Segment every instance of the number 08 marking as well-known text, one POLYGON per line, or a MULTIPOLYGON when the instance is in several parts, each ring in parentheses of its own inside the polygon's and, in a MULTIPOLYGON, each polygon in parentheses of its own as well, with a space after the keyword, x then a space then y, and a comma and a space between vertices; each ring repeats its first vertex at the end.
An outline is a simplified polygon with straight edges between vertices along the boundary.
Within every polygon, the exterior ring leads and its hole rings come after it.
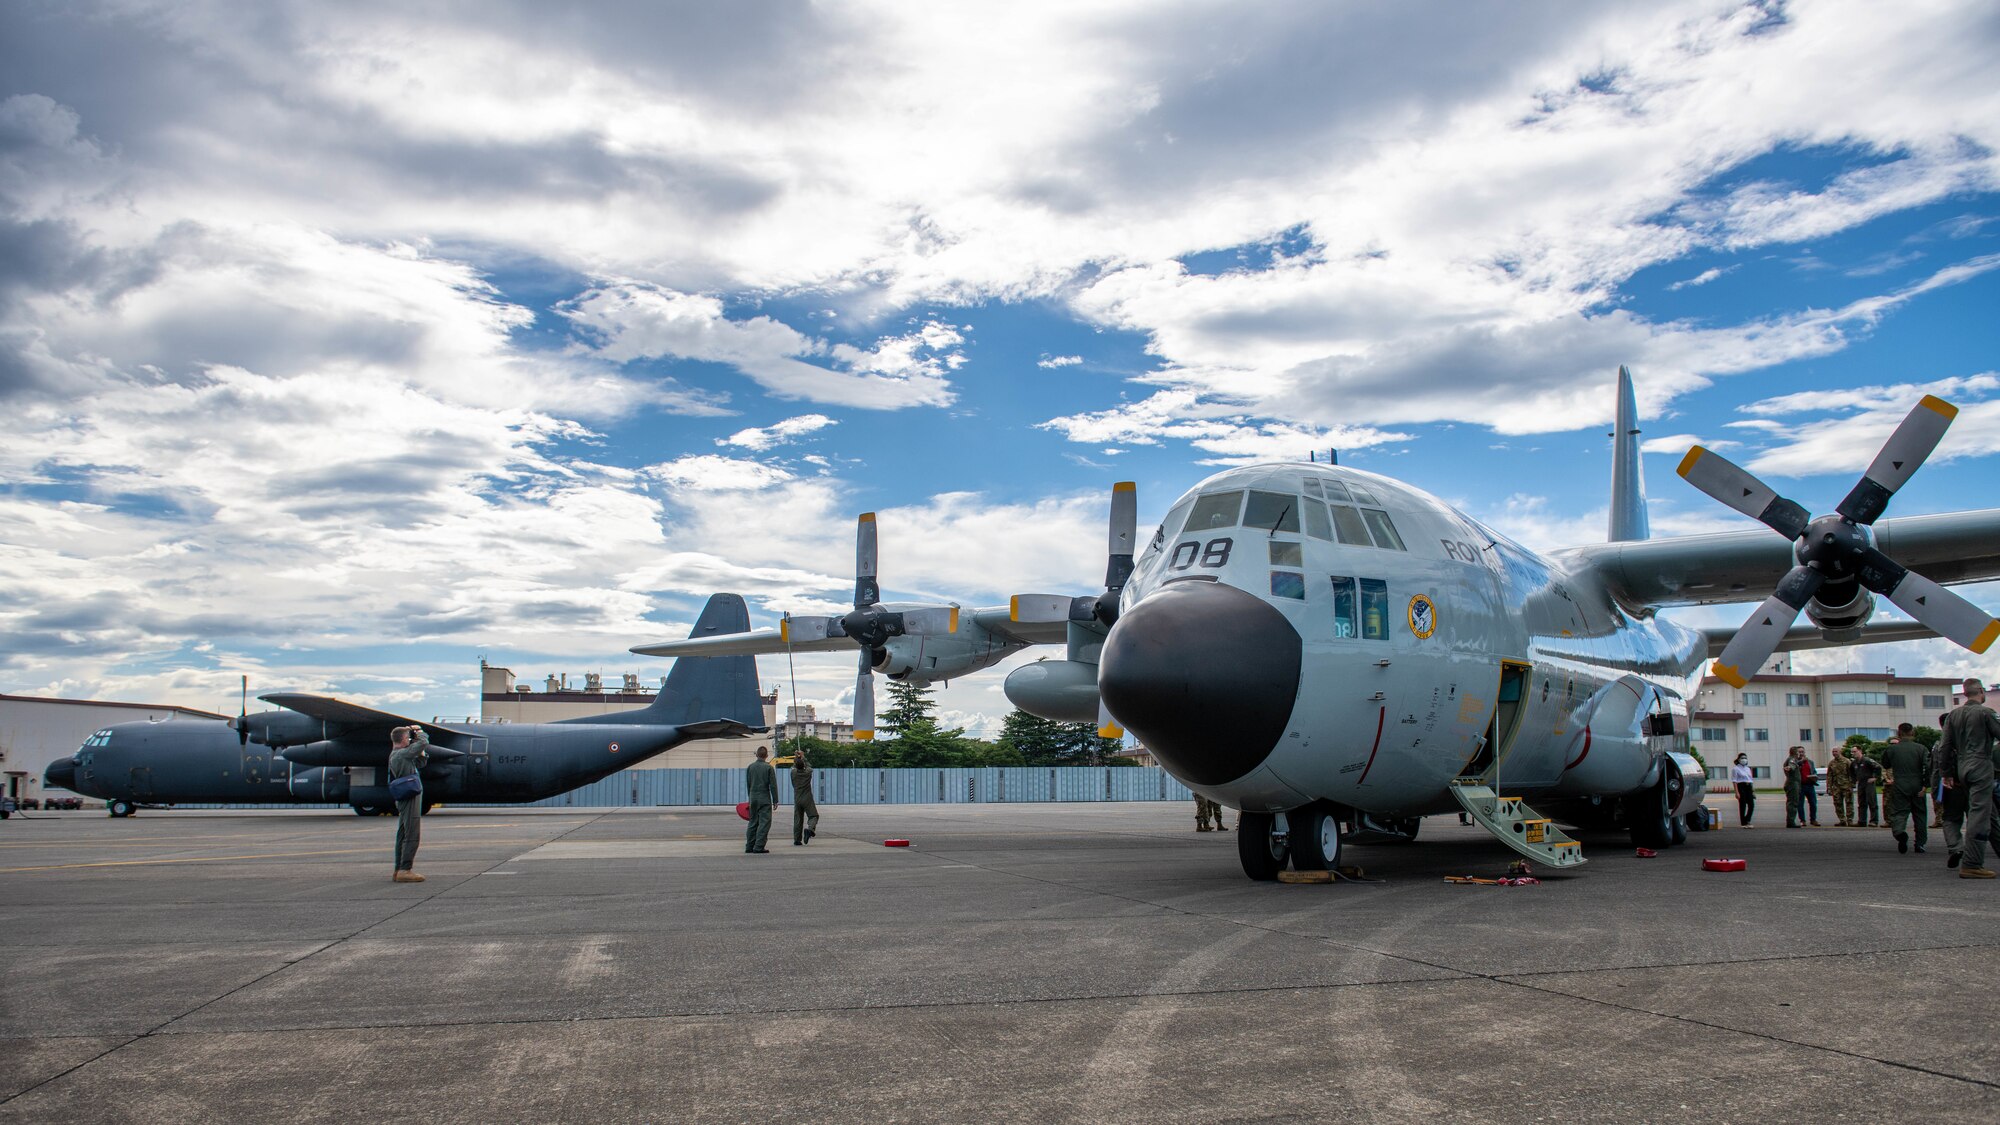
POLYGON ((1219 569, 1226 567, 1233 549, 1233 540, 1229 538, 1220 538, 1203 544, 1190 541, 1181 543, 1176 546, 1170 559, 1170 569, 1177 571, 1185 571, 1199 564, 1202 568, 1219 569))

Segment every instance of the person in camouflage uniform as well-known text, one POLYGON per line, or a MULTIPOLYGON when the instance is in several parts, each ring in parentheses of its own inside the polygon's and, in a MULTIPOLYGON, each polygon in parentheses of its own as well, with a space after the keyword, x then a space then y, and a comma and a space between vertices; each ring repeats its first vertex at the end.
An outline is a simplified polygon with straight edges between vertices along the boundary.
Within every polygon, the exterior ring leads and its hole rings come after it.
POLYGON ((802 846, 810 842, 816 834, 816 829, 819 818, 813 787, 813 772, 804 749, 795 750, 791 772, 794 800, 793 826, 794 832, 793 846, 802 846))
MULTIPOLYGON (((1878 793, 1882 769, 1879 758, 1888 744, 1876 744, 1868 751, 1857 750, 1854 772, 1856 790, 1854 824, 1861 827, 1879 827, 1884 822, 1878 793)), ((1891 741, 1897 741, 1893 735, 1891 741)))
POLYGON ((1833 800, 1837 817, 1837 826, 1847 826, 1854 822, 1855 752, 1853 747, 1843 747, 1834 756, 1827 767, 1828 791, 1833 800))
POLYGON ((1929 752, 1915 740, 1912 724, 1902 723, 1897 734, 1885 747, 1882 756, 1887 825, 1895 838, 1899 852, 1907 852, 1911 842, 1904 824, 1906 818, 1913 822, 1916 852, 1925 853, 1927 840, 1926 797, 1931 780, 1929 752))
POLYGON ((1201 832, 1212 831, 1229 831, 1224 823, 1222 807, 1217 803, 1196 793, 1195 797, 1196 807, 1197 831, 1201 832))
MULTIPOLYGON (((1946 786, 1963 791, 1965 804, 1961 854, 1953 857, 1961 878, 1992 879, 1997 874, 1985 866, 1987 848, 1993 836, 2000 833, 2000 810, 1996 810, 1995 787, 1996 757, 2000 757, 2000 719, 1985 703, 1985 691, 1981 680, 1970 678, 1964 682, 1965 703, 1949 714, 1939 744, 1940 755, 1951 772, 1947 774, 1946 786)), ((1947 813, 1947 832, 1949 841, 1950 821, 1947 813)))
POLYGON ((1786 828, 1798 827, 1802 817, 1801 801, 1800 764, 1803 760, 1803 749, 1799 746, 1791 746, 1781 768, 1784 778, 1784 791, 1786 803, 1786 828))

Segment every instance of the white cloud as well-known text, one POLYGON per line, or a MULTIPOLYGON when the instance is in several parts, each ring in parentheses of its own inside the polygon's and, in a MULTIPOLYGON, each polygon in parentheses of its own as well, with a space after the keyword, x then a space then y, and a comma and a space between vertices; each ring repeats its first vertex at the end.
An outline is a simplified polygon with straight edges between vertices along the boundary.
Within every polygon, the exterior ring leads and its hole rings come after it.
POLYGON ((934 354, 962 342, 957 332, 932 325, 910 335, 881 339, 871 351, 808 337, 767 316, 738 321, 726 317, 721 300, 634 282, 600 286, 565 304, 562 311, 571 323, 597 340, 588 354, 620 364, 663 357, 725 363, 735 367, 777 397, 876 409, 949 404, 954 400, 943 372, 951 365, 950 354, 934 354), (829 357, 835 366, 812 363, 799 357, 829 357))
POLYGON ((1083 361, 1080 355, 1062 355, 1060 356, 1046 356, 1037 362, 1037 366, 1046 369, 1056 369, 1064 367, 1080 365, 1083 361))
POLYGON ((644 474, 669 484, 699 491, 728 492, 763 489, 791 480, 793 475, 788 470, 758 462, 709 454, 683 456, 672 461, 645 467, 644 474))
POLYGON ((1723 276, 1727 271, 1721 268, 1712 267, 1692 277, 1669 284, 1666 289, 1673 291, 1705 285, 1723 276))
POLYGON ((1959 411, 1927 463, 2000 453, 2000 375, 1987 373, 1918 383, 1869 386, 1781 396, 1752 403, 1742 409, 1753 414, 1783 416, 1830 413, 1840 416, 1788 423, 1768 431, 1774 442, 1745 465, 1753 472, 1792 476, 1864 471, 1876 453, 1923 396, 1933 394, 1957 406, 1959 411))
POLYGON ((756 452, 761 452, 838 423, 824 414, 808 414, 785 419, 768 427, 743 429, 725 438, 717 439, 717 444, 741 447, 756 452))

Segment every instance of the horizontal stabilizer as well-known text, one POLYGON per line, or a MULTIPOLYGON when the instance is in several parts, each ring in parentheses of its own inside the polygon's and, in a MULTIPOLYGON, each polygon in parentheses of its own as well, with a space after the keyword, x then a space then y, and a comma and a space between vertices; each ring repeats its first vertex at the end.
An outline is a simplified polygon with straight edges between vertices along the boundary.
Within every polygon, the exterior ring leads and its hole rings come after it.
POLYGON ((713 719, 679 725, 677 729, 688 738, 730 738, 747 737, 767 731, 768 727, 760 726, 752 727, 731 719, 713 719))

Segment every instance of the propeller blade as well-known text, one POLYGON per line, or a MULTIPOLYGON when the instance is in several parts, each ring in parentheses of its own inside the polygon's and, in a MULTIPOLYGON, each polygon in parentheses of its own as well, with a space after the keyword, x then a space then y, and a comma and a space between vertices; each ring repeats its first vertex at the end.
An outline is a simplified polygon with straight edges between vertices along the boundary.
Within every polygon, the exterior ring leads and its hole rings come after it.
POLYGON ((1719 455, 1698 445, 1691 448, 1677 469, 1678 474, 1696 488, 1732 508, 1765 524, 1789 539, 1797 539, 1810 521, 1810 515, 1801 505, 1780 496, 1750 473, 1719 455))
POLYGON ((1114 594, 1122 589, 1132 570, 1136 539, 1137 502, 1135 482, 1117 482, 1113 488, 1109 533, 1109 560, 1105 582, 1106 590, 1114 594))
POLYGON ((239 736, 239 745, 247 746, 249 734, 247 724, 247 674, 242 674, 241 679, 241 701, 239 718, 235 725, 239 736))
POLYGON ((1884 445, 1864 475, 1838 507, 1838 513, 1852 522, 1867 525, 1879 518, 1891 498, 1923 463, 1938 444, 1958 412, 1956 407, 1934 396, 1927 395, 1913 408, 1884 445))
POLYGON ((1010 621, 1022 623, 1057 623, 1072 620, 1073 607, 1077 599, 1069 595, 1039 594, 1023 594, 1010 597, 1010 621))
POLYGON ((1976 654, 1984 654, 2000 636, 2000 622, 1963 597, 1912 571, 1904 570, 1902 579, 1886 593, 1892 602, 1918 622, 1976 654))
POLYGON ((868 650, 862 649, 860 668, 857 680, 852 723, 854 739, 858 741, 872 741, 875 731, 872 655, 868 650))
POLYGON ((817 641, 845 635, 840 618, 820 616, 801 615, 784 617, 780 623, 780 634, 781 642, 788 645, 817 641))
POLYGON ((857 523, 856 580, 854 606, 858 609, 877 604, 881 597, 877 576, 877 533, 875 512, 860 514, 857 523))
POLYGON ((1767 598, 1734 635, 1711 666, 1710 673, 1738 688, 1743 687, 1777 648, 1794 621, 1822 584, 1823 578, 1819 571, 1804 565, 1792 569, 1780 582, 1774 594, 1767 598))
POLYGON ((905 635, 940 635, 958 632, 959 608, 955 606, 905 610, 899 613, 905 635))

